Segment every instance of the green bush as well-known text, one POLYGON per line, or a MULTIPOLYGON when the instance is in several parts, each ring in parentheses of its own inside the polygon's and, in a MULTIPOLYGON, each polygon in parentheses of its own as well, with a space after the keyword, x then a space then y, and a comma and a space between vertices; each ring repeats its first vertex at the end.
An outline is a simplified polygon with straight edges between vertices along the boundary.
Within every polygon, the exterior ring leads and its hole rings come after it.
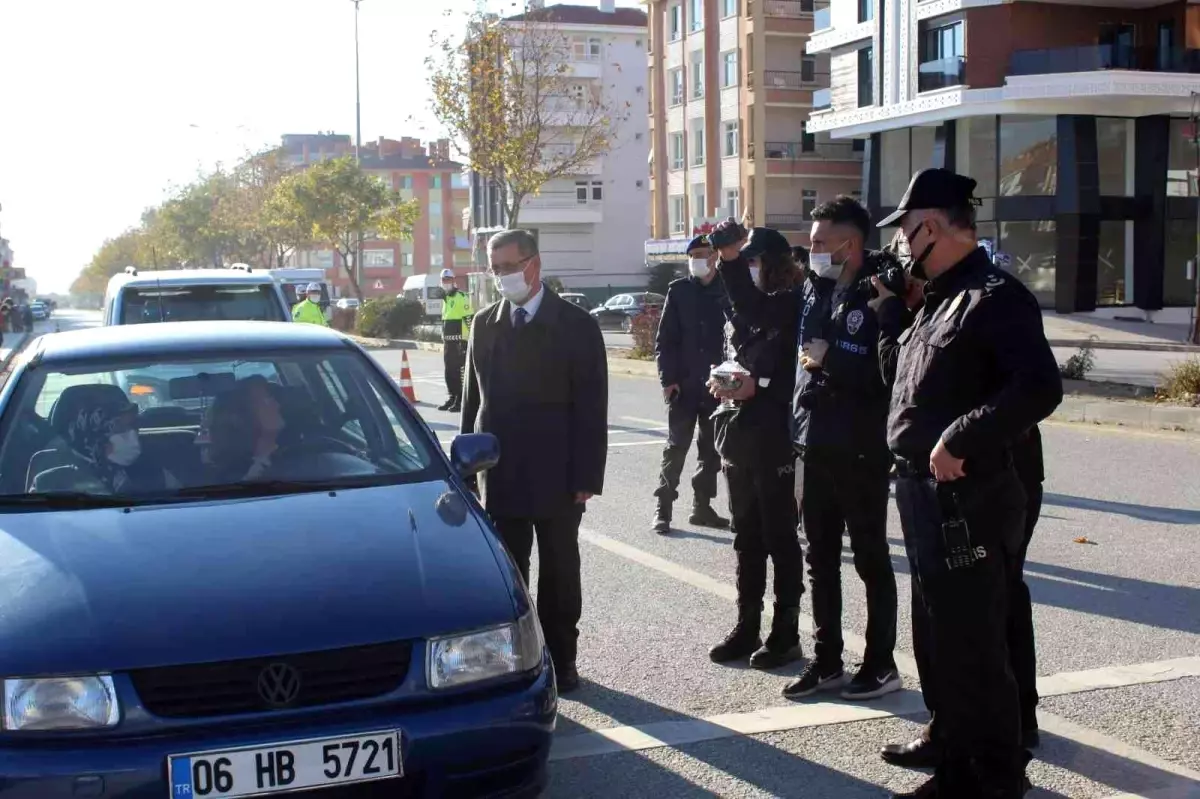
POLYGON ((1187 402, 1194 404, 1200 401, 1200 357, 1193 356, 1185 360, 1172 364, 1162 377, 1162 381, 1159 388, 1159 396, 1165 399, 1187 402))
POLYGON ((658 308, 653 306, 633 319, 631 332, 634 344, 631 356, 636 359, 648 360, 654 357, 655 341, 661 313, 658 308))
POLYGON ((1061 376, 1066 379, 1085 380, 1087 375, 1095 366, 1093 342, 1098 338, 1093 335, 1081 346, 1077 352, 1069 357, 1066 363, 1060 366, 1061 376))
POLYGON ((365 301, 357 310, 355 325, 358 334, 369 338, 399 338, 408 336, 424 317, 424 304, 417 299, 374 298, 365 301))

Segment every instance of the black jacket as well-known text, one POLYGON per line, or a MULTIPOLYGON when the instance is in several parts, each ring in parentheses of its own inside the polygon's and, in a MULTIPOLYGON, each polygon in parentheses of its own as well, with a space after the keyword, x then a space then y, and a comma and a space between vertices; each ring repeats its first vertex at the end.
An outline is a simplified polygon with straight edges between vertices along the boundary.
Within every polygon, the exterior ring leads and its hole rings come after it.
MULTIPOLYGON (((833 451, 844 454, 886 457, 887 390, 880 373, 877 353, 878 331, 875 315, 867 305, 870 298, 869 277, 874 274, 875 258, 868 253, 856 282, 849 288, 843 302, 834 310, 828 327, 829 347, 821 374, 803 370, 797 363, 793 397, 792 441, 796 446, 812 452, 833 451), (801 398, 817 378, 825 383, 808 398, 801 398)), ((743 258, 733 262, 721 262, 720 269, 736 313, 755 327, 780 330, 796 347, 799 340, 813 337, 805 334, 805 319, 821 301, 808 280, 802 288, 767 295, 755 287, 743 258)))
POLYGON ((884 377, 894 379, 888 426, 888 443, 894 455, 924 465, 940 437, 951 455, 966 459, 965 472, 986 472, 1009 461, 1015 443, 1054 411, 1063 398, 1062 385, 1057 362, 1045 337, 1040 309, 1035 298, 1016 278, 994 266, 981 247, 926 286, 925 301, 909 327, 903 329, 903 302, 893 297, 880 307, 881 332, 880 361, 884 377))
POLYGON ((520 330, 512 328, 512 304, 501 300, 476 314, 470 328, 461 430, 465 433, 488 432, 500 438, 501 461, 482 478, 483 506, 496 518, 549 519, 572 509, 574 492, 602 493, 607 451, 607 366, 605 345, 598 326, 588 313, 543 287, 545 295, 535 316, 520 330))
POLYGON ((656 336, 655 353, 662 388, 678 384, 681 393, 676 401, 692 407, 716 405, 706 387, 712 367, 726 360, 724 348, 724 329, 729 303, 722 280, 715 278, 706 286, 696 279, 688 277, 670 283, 656 336))

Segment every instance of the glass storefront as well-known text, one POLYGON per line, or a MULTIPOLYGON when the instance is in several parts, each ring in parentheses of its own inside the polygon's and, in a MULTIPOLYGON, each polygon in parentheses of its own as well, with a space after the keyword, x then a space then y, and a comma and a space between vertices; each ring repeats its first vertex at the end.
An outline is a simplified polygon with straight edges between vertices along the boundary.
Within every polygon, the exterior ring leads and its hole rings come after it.
POLYGON ((1200 164, 1200 146, 1193 141, 1192 132, 1196 129, 1191 121, 1184 119, 1172 119, 1170 125, 1167 186, 1167 196, 1188 197, 1197 197, 1197 169, 1200 164))
POLYGON ((1127 238, 1132 232, 1128 230, 1133 223, 1122 220, 1105 220, 1100 223, 1100 230, 1097 266, 1096 301, 1097 306, 1110 306, 1129 305, 1132 300, 1128 279, 1131 275, 1130 264, 1127 264, 1127 238))
POLYGON ((1100 194, 1104 196, 1134 196, 1133 178, 1134 174, 1133 143, 1135 136, 1134 119, 1098 117, 1096 121, 1097 148, 1100 194))
POLYGON ((997 153, 997 119, 994 115, 962 119, 957 121, 955 150, 956 172, 971 177, 977 181, 976 196, 984 199, 997 197, 996 175, 997 153))
POLYGON ((1164 264, 1164 306, 1180 306, 1191 307, 1195 302, 1196 282, 1187 278, 1187 262, 1197 257, 1197 229, 1195 219, 1168 219, 1164 264))
POLYGON ((999 131, 999 193, 1003 196, 1051 196, 1057 194, 1057 116, 1021 116, 1005 115, 1000 118, 999 131))
POLYGON ((1005 267, 1020 279, 1034 294, 1043 307, 1052 307, 1054 302, 1056 279, 1056 258, 1057 240, 1056 223, 1052 220, 1001 222, 999 226, 1000 234, 1000 249, 1008 258, 1005 267))
POLYGON ((909 183, 912 172, 910 157, 911 140, 908 128, 884 132, 881 136, 881 168, 880 203, 886 207, 895 207, 900 201, 909 183))

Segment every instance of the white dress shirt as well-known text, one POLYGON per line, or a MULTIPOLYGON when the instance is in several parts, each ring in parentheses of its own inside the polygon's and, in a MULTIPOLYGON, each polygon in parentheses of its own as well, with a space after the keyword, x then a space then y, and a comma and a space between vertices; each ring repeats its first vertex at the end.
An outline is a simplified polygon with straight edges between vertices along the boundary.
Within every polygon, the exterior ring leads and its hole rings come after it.
POLYGON ((526 323, 531 322, 536 314, 539 308, 545 293, 547 290, 544 285, 540 285, 536 295, 529 299, 523 304, 519 305, 512 303, 513 307, 510 313, 510 320, 515 326, 517 311, 518 308, 523 308, 526 313, 526 323))

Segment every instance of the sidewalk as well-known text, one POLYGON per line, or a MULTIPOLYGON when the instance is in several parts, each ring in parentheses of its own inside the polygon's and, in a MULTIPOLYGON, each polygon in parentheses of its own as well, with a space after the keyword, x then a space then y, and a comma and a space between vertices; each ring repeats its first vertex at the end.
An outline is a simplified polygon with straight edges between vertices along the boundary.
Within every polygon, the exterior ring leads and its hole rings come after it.
POLYGON ((1043 319, 1046 336, 1052 347, 1080 347, 1094 335, 1097 340, 1091 343, 1094 348, 1101 349, 1182 352, 1200 352, 1200 346, 1188 344, 1188 327, 1184 324, 1171 324, 1102 319, 1043 311, 1043 319))

